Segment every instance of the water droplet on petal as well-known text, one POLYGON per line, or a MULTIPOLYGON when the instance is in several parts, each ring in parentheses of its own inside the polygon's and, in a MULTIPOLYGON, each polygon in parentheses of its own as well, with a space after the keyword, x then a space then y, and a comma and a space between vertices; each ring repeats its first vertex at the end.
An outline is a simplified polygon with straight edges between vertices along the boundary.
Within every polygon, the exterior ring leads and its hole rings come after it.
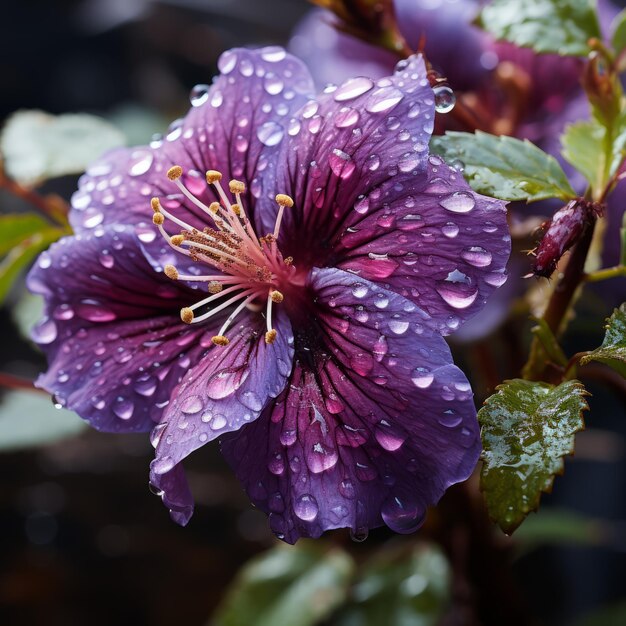
POLYGON ((99 323, 112 321, 116 319, 116 315, 114 312, 95 300, 82 300, 76 308, 76 311, 79 316, 84 319, 93 322, 99 322, 99 323))
POLYGON ((369 290, 368 287, 360 283, 358 283, 353 286, 352 290, 352 294, 356 297, 358 298, 362 298, 366 296, 367 295, 369 290))
POLYGON ((443 413, 438 420, 440 424, 447 428, 454 428, 458 426, 462 423, 463 419, 462 415, 458 414, 452 409, 446 409, 443 413))
POLYGON ((334 100, 340 102, 353 99, 365 93, 373 88, 374 84, 370 79, 363 77, 357 77, 349 80, 342 84, 334 93, 334 100))
POLYGON ((395 107, 404 97, 402 92, 398 89, 394 87, 384 87, 377 90, 371 95, 366 104, 366 110, 373 113, 385 112, 395 107))
POLYGON ((447 280, 441 281, 436 285, 436 290, 443 300, 452 307, 458 309, 465 309, 472 305, 478 294, 478 289, 462 282, 458 282, 447 280))
POLYGON ((203 409, 204 404, 202 398, 198 395, 193 395, 188 397, 183 400, 180 406, 182 412, 186 414, 191 415, 198 413, 203 409))
POLYGON ((366 160, 366 167, 371 171, 376 171, 380 166, 380 157, 375 154, 371 154, 366 160))
POLYGON ((476 204, 474 198, 469 192, 456 192, 445 198, 440 201, 440 205, 447 210, 457 213, 466 213, 472 210, 476 204))
POLYGON ((283 128, 277 123, 271 121, 263 124, 257 129, 257 136, 262 143, 267 146, 270 147, 277 145, 282 140, 283 134, 283 128))
POLYGON ((486 283, 490 285, 495 287, 499 287, 503 285, 508 279, 508 275, 503 272, 494 272, 487 275, 484 279, 486 283))
POLYGON ((264 87, 266 92, 271 95, 276 95, 280 94, 284 87, 284 84, 282 80, 272 72, 268 72, 264 79, 264 87))
POLYGON ((358 122, 359 118, 359 113, 357 110, 350 107, 342 107, 335 116, 334 121, 336 128, 348 128, 354 125, 358 122))
POLYGON ((360 214, 366 214, 369 209, 369 198, 366 196, 360 196, 357 200, 354 206, 354 210, 360 214))
POLYGON ((317 502, 314 496, 307 494, 303 494, 297 498, 294 504, 294 511, 297 516, 304 521, 313 521, 317 517, 319 510, 317 502))
POLYGON ((443 85, 433 87, 433 91, 435 100, 435 109, 437 113, 444 114, 449 113, 454 107, 456 103, 456 97, 453 91, 450 87, 443 85))
POLYGON ((120 419, 127 420, 131 418, 133 414, 134 410, 134 406, 133 402, 119 395, 113 403, 113 411, 120 419))
POLYGON ((388 451, 393 452, 399 449, 403 444, 406 438, 400 431, 389 424, 383 419, 376 427, 374 432, 376 439, 381 446, 383 448, 388 451))
POLYGON ((420 163, 420 159, 418 155, 414 152, 408 152, 403 154, 398 161, 398 167, 400 171, 406 173, 411 171, 417 168, 420 163))
POLYGON ((492 260, 492 254, 484 248, 477 246, 472 246, 462 250, 461 256, 467 263, 476 267, 485 267, 491 264, 492 260))
POLYGON ((335 148, 329 157, 329 162, 331 169, 335 175, 343 179, 349 178, 355 170, 355 166, 354 162, 348 154, 339 149, 335 148))
POLYGON ((175 465, 174 461, 171 456, 166 456, 154 460, 151 464, 151 469, 155 474, 160 475, 164 474, 170 471, 175 465))
POLYGON ((357 542, 361 542, 365 541, 368 537, 369 531, 367 527, 359 527, 355 529, 350 529, 350 537, 352 541, 357 542))
POLYGON ((449 222, 442 226, 441 230, 444 235, 449 238, 453 238, 457 236, 459 232, 459 226, 452 222, 449 222))
POLYGON ((226 51, 220 55, 217 65, 219 70, 223 74, 229 74, 234 68, 237 62, 237 53, 230 51, 226 51))
POLYGON ((381 515, 386 525, 392 530, 399 533, 410 533, 415 531, 423 522, 425 514, 418 506, 417 503, 407 499, 396 497, 392 497, 387 500, 381 508, 381 515))
POLYGON ((261 55, 262 59, 268 62, 273 63, 281 61, 286 58, 286 52, 283 48, 276 46, 269 46, 261 49, 261 55))
POLYGON ((421 367, 416 367, 411 376, 412 381, 418 388, 423 389, 427 388, 431 385, 434 380, 434 375, 427 368, 421 367))
POLYGON ((193 107, 198 107, 205 103, 208 99, 210 86, 206 84, 196 84, 191 90, 189 96, 190 102, 193 107))

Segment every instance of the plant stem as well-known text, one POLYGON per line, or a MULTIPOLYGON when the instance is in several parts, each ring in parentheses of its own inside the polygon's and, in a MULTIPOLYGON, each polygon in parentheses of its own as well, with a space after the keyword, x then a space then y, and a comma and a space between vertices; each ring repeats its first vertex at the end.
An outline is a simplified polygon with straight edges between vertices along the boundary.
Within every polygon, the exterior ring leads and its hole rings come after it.
POLYGON ((21 389, 39 393, 48 393, 35 387, 32 381, 8 373, 0 372, 0 386, 8 389, 15 390, 21 389))
POLYGON ((584 279, 587 282, 597 282, 609 279, 621 277, 626 277, 626 266, 622 265, 603 269, 586 275, 584 279))

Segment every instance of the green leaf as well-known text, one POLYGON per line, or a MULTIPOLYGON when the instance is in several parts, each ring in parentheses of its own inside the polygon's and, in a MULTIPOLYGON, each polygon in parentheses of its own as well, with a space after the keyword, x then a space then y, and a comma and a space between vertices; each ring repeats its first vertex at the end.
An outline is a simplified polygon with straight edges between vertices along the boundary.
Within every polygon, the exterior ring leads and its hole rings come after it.
POLYGON ((0 305, 4 302, 14 282, 20 275, 32 262, 38 254, 63 235, 63 231, 57 228, 50 227, 46 230, 38 232, 25 239, 11 250, 0 262, 0 305))
POLYGON ((87 424, 74 413, 63 409, 55 409, 49 396, 33 391, 10 391, 5 393, 0 404, 0 451, 9 451, 51 443, 77 434, 86 428, 87 424))
POLYGON ((18 292, 18 296, 15 303, 11 304, 10 313, 13 321, 22 336, 26 339, 30 340, 31 330, 42 317, 44 313, 44 302, 42 297, 31 293, 25 289, 18 292))
POLYGON ((537 52, 580 56, 587 55, 590 51, 588 40, 593 37, 601 38, 601 35, 594 3, 589 0, 515 0, 492 0, 483 10, 478 20, 480 25, 499 39, 507 40, 519 46, 532 48, 537 52))
POLYGON ((433 626, 439 623, 450 601, 450 588, 451 574, 449 565, 441 550, 432 544, 420 544, 409 547, 406 543, 401 543, 395 550, 387 547, 375 557, 363 565, 362 570, 354 586, 351 601, 332 622, 334 626, 379 626, 383 624, 398 625, 433 626))
POLYGON ((35 214, 29 213, 23 214, 14 214, 0 215, 0 256, 3 256, 28 237, 49 228, 50 224, 43 218, 35 214))
POLYGON ((311 626, 328 617, 335 608, 345 601, 354 564, 350 556, 338 548, 328 548, 319 543, 301 541, 295 547, 281 545, 253 559, 240 571, 223 603, 219 608, 211 623, 217 626, 241 626, 251 624, 255 626, 311 626))
POLYGON ((621 243, 620 256, 620 264, 626 267, 626 211, 623 215, 621 228, 620 229, 620 239, 621 243))
POLYGON ((606 129, 595 120, 577 122, 568 126, 561 138, 563 157, 581 173, 590 184, 593 190, 602 190, 606 184, 607 176, 607 170, 605 146, 606 129))
POLYGON ((568 381, 557 386, 514 378, 497 387, 498 392, 490 397, 477 415, 482 427, 481 435, 483 442, 483 465, 481 473, 481 486, 490 516, 507 534, 514 532, 529 512, 538 509, 541 493, 551 491, 555 473, 562 473, 564 465, 562 457, 574 451, 574 434, 584 428, 582 412, 588 408, 585 398, 587 394, 583 386, 577 381, 568 381))
POLYGON ((591 361, 597 361, 602 362, 610 366, 626 378, 626 302, 618 308, 614 310, 613 314, 607 320, 605 336, 601 346, 589 354, 581 358, 580 363, 584 365, 591 361))
POLYGON ((475 134, 459 132, 448 132, 443 136, 433 137, 430 150, 440 155, 447 161, 460 160, 464 165, 464 176, 475 191, 505 200, 531 202, 549 198, 572 199, 576 196, 557 160, 526 140, 521 140, 506 136, 495 136, 477 130, 475 134))
POLYGON ((624 9, 613 19, 610 30, 613 34, 611 40, 613 50, 616 56, 620 54, 626 47, 626 9, 624 9))
POLYGON ((3 156, 7 173, 19 183, 25 185, 35 185, 47 179, 83 172, 88 164, 107 150, 124 144, 124 136, 114 126, 98 117, 86 114, 68 114, 57 116, 34 110, 16 112, 7 121, 0 137, 0 150, 3 156))

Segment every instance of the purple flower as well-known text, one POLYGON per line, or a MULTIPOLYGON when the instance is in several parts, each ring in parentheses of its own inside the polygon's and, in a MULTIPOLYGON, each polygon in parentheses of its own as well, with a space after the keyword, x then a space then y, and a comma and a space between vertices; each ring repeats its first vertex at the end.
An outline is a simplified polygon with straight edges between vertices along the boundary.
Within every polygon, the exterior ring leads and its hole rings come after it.
POLYGON ((453 363, 444 336, 481 309, 490 293, 503 282, 510 245, 503 203, 475 194, 457 172, 427 152, 434 114, 433 96, 419 55, 401 64, 394 75, 376 82, 359 77, 314 98, 311 78, 302 64, 279 48, 227 51, 218 62, 221 73, 211 88, 195 88, 190 112, 163 140, 150 147, 113 151, 91 167, 78 185, 70 218, 76 232, 43 254, 29 276, 30 289, 45 296, 46 312, 33 334, 48 355, 50 368, 37 382, 98 429, 117 432, 151 431, 155 454, 150 481, 178 522, 185 525, 194 509, 181 461, 193 451, 215 438, 254 503, 268 514, 273 531, 288 542, 341 526, 360 533, 384 523, 402 533, 418 528, 428 505, 436 503, 448 486, 471 475, 481 446, 470 385, 453 363))

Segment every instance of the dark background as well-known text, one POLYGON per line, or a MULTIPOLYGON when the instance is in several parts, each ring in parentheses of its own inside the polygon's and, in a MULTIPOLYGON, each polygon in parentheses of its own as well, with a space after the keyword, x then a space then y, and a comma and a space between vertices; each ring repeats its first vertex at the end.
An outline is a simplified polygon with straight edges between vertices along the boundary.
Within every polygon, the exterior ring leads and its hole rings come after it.
MULTIPOLYGON (((253 555, 275 543, 263 515, 251 507, 236 480, 222 460, 215 445, 206 447, 185 463, 198 507, 190 525, 183 529, 171 522, 159 499, 148 493, 147 476, 152 450, 145 436, 105 435, 89 430, 78 437, 45 447, 20 452, 0 453, 0 624, 12 625, 204 624, 239 567, 253 555)), ((187 109, 187 93, 195 83, 211 82, 219 53, 235 45, 285 44, 296 21, 310 8, 303 0, 31 0, 11 4, 0 21, 0 119, 20 108, 39 108, 53 113, 88 111, 118 120, 135 120, 137 141, 146 141, 187 109)), ((545 507, 564 507, 591 516, 603 530, 595 546, 544 546, 517 559, 513 571, 527 603, 541 624, 573 624, 585 612, 625 597, 626 563, 626 484, 624 403, 592 382, 590 430, 578 437, 576 459, 566 461, 566 476, 557 479, 554 495, 544 497, 545 507)), ((31 378, 46 366, 41 356, 18 335, 7 309, 0 311, 0 369, 31 378)), ((392 533, 379 528, 365 544, 350 548, 358 556, 388 540, 392 533)), ((76 182, 70 176, 45 187, 69 195, 76 182)), ((16 208, 8 198, 0 196, 2 211, 16 208)), ((345 543, 348 532, 338 531, 332 534, 345 543)))

